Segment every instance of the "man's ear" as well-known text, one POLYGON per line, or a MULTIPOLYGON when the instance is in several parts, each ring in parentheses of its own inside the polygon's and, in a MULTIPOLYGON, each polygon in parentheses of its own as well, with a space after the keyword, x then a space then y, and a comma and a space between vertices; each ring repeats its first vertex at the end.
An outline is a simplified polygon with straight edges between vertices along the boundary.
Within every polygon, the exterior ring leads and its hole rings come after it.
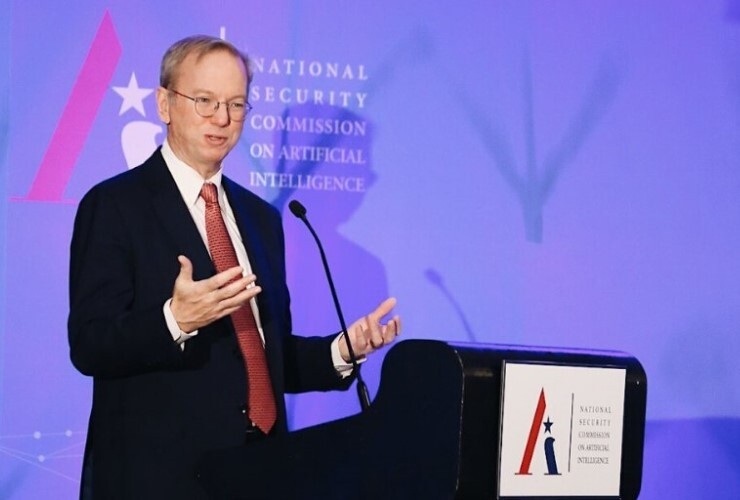
POLYGON ((159 87, 156 94, 157 110, 160 120, 169 126, 170 120, 170 106, 169 91, 163 87, 159 87))

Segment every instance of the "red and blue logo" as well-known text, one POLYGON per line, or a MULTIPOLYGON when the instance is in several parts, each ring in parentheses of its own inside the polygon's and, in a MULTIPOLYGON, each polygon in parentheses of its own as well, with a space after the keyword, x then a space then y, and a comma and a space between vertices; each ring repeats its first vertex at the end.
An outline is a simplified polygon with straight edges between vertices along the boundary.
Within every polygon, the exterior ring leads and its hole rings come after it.
POLYGON ((538 442, 542 440, 542 448, 547 466, 547 471, 544 475, 560 475, 558 469, 555 451, 555 438, 553 437, 552 428, 554 423, 549 416, 544 420, 546 414, 547 406, 544 387, 540 393, 537 405, 534 413, 530 430, 519 469, 516 475, 531 475, 531 466, 537 447, 538 442))

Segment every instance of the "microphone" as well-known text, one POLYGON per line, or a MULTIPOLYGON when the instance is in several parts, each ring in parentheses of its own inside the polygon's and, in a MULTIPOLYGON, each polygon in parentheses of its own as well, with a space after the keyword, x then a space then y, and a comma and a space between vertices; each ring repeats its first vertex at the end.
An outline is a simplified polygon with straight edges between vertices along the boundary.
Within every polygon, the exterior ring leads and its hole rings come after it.
POLYGON ((298 200, 292 200, 289 204, 289 208, 293 215, 303 221, 311 233, 319 249, 325 273, 329 284, 335 307, 346 343, 352 367, 356 377, 357 383, 357 390, 361 408, 364 411, 368 409, 370 405, 369 391, 361 376, 360 367, 351 344, 348 332, 328 264, 323 247, 318 236, 306 217, 306 209, 298 200))

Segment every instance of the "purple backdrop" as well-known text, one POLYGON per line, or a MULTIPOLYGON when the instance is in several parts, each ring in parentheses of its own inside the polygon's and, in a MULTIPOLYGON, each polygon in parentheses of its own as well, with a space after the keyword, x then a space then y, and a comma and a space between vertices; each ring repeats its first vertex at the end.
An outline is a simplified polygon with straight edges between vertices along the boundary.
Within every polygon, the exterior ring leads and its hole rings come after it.
MULTIPOLYGON (((34 0, 8 3, 0 20, 0 158, 2 168, 0 299, 0 498, 76 498, 92 382, 72 369, 66 343, 68 245, 77 201, 92 184, 135 165, 163 139, 152 92, 157 87, 159 58, 171 41, 196 32, 223 36, 254 56, 255 81, 250 98, 254 105, 243 139, 227 161, 228 174, 283 209, 291 197, 302 199, 323 238, 348 319, 363 313, 389 294, 399 297, 406 337, 617 349, 633 353, 647 369, 650 390, 642 499, 740 498, 740 371, 735 366, 740 347, 740 128, 740 4, 737 0, 677 1, 368 1, 230 1, 206 2, 80 1, 73 5, 34 0)), ((316 251, 301 223, 285 216, 290 281, 297 333, 314 334, 339 330, 316 251)), ((358 412, 354 392, 289 398, 294 429, 358 412)), ((377 356, 364 369, 374 394, 382 356, 377 356)))

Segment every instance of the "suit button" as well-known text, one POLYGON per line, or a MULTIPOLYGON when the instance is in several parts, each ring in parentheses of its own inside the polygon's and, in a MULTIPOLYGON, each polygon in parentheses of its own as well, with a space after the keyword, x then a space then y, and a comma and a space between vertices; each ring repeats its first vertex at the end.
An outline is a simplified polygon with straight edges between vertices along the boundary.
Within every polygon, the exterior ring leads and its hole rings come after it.
POLYGON ((247 413, 247 405, 245 404, 241 404, 243 405, 239 405, 239 410, 241 414, 246 415, 247 413))

